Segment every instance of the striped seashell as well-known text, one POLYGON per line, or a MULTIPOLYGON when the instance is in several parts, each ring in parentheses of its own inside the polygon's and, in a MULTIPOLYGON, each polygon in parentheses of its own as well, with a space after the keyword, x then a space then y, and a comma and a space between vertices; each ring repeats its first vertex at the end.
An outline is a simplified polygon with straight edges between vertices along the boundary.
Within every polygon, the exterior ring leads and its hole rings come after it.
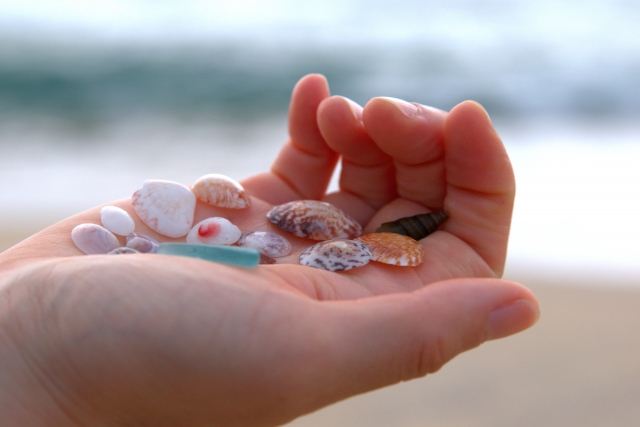
POLYGON ((103 227, 96 224, 88 223, 77 225, 72 231, 71 236, 72 240, 78 249, 88 255, 99 254, 106 254, 120 246, 118 239, 109 231, 103 227))
POLYGON ((218 174, 208 174, 198 179, 194 184, 192 190, 198 199, 211 205, 228 208, 239 209, 247 208, 250 204, 250 199, 241 184, 234 180, 224 175, 218 174))
POLYGON ((278 234, 262 231, 250 231, 242 234, 237 242, 238 246, 255 248, 262 254, 275 258, 279 257, 283 257, 289 254, 292 249, 290 242, 278 234))
POLYGON ((189 232, 186 237, 186 242, 190 244, 228 245, 235 243, 241 237, 241 232, 239 228, 228 220, 221 217, 212 217, 204 220, 195 225, 189 232))
POLYGON ((409 236, 416 240, 419 240, 434 232, 438 227, 448 219, 448 214, 444 211, 437 211, 439 212, 434 212, 401 218, 394 221, 384 223, 374 231, 377 233, 386 232, 395 233, 409 236))
POLYGON ((341 239, 335 239, 318 243, 308 248, 302 252, 299 258, 300 264, 311 267, 332 271, 344 271, 365 265, 370 261, 372 255, 370 250, 365 244, 353 240, 341 239))
POLYGON ((315 240, 327 240, 336 238, 349 239, 359 236, 362 232, 362 227, 353 219, 341 210, 329 203, 313 200, 300 200, 291 202, 276 206, 267 213, 267 218, 278 227, 299 237, 309 238, 315 240))
POLYGON ((420 264, 424 261, 424 249, 418 241, 408 236, 395 233, 383 232, 377 232, 364 235, 359 237, 354 240, 365 244, 371 251, 373 261, 400 266, 416 266, 420 264))

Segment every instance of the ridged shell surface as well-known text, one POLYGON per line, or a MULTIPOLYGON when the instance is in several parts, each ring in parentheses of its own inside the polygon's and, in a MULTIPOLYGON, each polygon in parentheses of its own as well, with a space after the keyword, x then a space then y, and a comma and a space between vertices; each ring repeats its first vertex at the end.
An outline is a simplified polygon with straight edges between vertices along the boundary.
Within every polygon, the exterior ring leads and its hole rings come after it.
POLYGON ((290 242, 278 234, 262 231, 251 231, 242 234, 236 244, 243 247, 249 247, 257 249, 262 254, 274 258, 286 256, 291 252, 292 248, 290 242))
POLYGON ((126 236, 134 232, 135 226, 133 218, 125 210, 115 206, 105 206, 100 211, 102 225, 108 230, 117 235, 126 236))
POLYGON ((364 243, 371 251, 373 261, 400 266, 416 266, 420 264, 424 261, 424 250, 420 243, 411 237, 395 233, 382 232, 378 233, 374 233, 363 235, 354 240, 364 243))
POLYGON ((153 230, 163 235, 175 238, 184 236, 189 232, 192 226, 195 212, 196 198, 192 191, 187 187, 176 182, 157 180, 146 180, 141 188, 132 195, 133 206, 140 219, 153 230))
POLYGON ((247 208, 250 204, 250 199, 241 184, 234 180, 224 175, 218 174, 208 174, 198 179, 194 184, 192 190, 198 199, 215 206, 237 209, 247 208))
POLYGON ((353 240, 339 239, 335 239, 318 243, 308 248, 302 252, 299 259, 301 264, 307 266, 332 271, 343 271, 362 266, 367 264, 371 259, 371 251, 365 244, 353 240))
POLYGON ((276 206, 267 213, 267 218, 278 227, 299 237, 309 238, 315 240, 327 240, 336 238, 351 239, 360 235, 362 231, 360 224, 336 207, 328 203, 314 200, 302 200, 291 202, 276 206))
POLYGON ((96 224, 88 223, 78 225, 72 230, 71 235, 72 240, 78 249, 88 255, 97 254, 106 254, 120 246, 117 238, 109 231, 103 227, 96 224))
POLYGON ((149 236, 142 233, 138 233, 134 232, 126 236, 126 246, 135 250, 141 253, 156 253, 158 245, 161 243, 153 238, 149 236))
POLYGON ((434 232, 438 227, 448 219, 448 214, 444 211, 437 211, 439 212, 434 212, 401 218, 394 221, 383 223, 380 227, 375 230, 376 233, 381 232, 387 232, 396 233, 409 236, 417 240, 419 240, 434 232))
POLYGON ((236 242, 241 237, 241 232, 239 228, 228 220, 221 217, 212 217, 204 220, 195 225, 189 232, 186 238, 186 242, 190 244, 230 245, 236 242))

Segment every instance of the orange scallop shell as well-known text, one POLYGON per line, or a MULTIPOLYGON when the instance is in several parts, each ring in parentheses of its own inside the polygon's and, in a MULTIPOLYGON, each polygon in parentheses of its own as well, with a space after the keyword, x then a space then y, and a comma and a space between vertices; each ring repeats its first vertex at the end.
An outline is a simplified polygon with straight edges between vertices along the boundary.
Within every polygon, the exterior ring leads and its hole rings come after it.
POLYGON ((412 238, 404 235, 386 232, 378 232, 367 234, 354 239, 363 243, 369 247, 372 253, 372 260, 383 263, 400 266, 416 266, 422 263, 424 259, 424 252, 423 248, 419 242, 412 238))
POLYGON ((250 199, 241 184, 234 180, 226 176, 219 174, 209 174, 201 177, 194 183, 192 190, 198 199, 209 204, 216 206, 235 209, 243 209, 250 206, 250 199))

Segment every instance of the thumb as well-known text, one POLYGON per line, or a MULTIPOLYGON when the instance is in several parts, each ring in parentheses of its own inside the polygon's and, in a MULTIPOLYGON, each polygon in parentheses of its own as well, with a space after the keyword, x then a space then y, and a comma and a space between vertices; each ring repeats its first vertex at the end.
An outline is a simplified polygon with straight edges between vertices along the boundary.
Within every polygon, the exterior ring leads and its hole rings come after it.
POLYGON ((530 290, 519 284, 497 279, 455 279, 433 284, 411 293, 386 295, 361 301, 357 304, 340 308, 340 314, 333 318, 339 322, 339 332, 337 345, 339 370, 343 375, 340 382, 347 388, 345 392, 351 395, 422 376, 437 371, 446 363, 460 353, 478 346, 485 341, 504 337, 521 331, 535 324, 539 316, 538 302, 530 290))

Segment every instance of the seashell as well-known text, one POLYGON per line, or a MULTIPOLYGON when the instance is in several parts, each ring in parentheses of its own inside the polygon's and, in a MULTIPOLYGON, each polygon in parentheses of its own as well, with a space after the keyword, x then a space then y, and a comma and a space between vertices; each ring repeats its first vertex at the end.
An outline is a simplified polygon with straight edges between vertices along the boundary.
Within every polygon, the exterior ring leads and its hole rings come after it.
POLYGON ((264 254, 260 253, 260 259, 259 264, 264 265, 269 265, 276 264, 276 260, 264 254))
POLYGON ((108 230, 117 235, 126 236, 134 232, 135 226, 134 220, 128 212, 116 206, 105 206, 100 211, 102 225, 108 230))
POLYGON ((119 247, 120 245, 116 236, 103 227, 96 224, 87 223, 78 225, 72 230, 71 235, 72 240, 78 249, 88 255, 97 254, 105 254, 119 247))
POLYGON ((203 176, 197 180, 193 186, 192 190, 198 199, 215 206, 237 209, 247 208, 250 204, 250 199, 241 184, 234 180, 224 175, 218 174, 209 174, 203 176))
POLYGON ((278 234, 262 231, 251 231, 242 234, 237 242, 238 245, 244 247, 251 247, 257 249, 262 254, 274 258, 286 256, 291 252, 292 248, 290 242, 278 234))
POLYGON ((343 271, 362 266, 367 264, 371 259, 372 254, 370 250, 365 244, 353 240, 341 239, 335 239, 318 243, 308 248, 300 254, 300 264, 311 267, 332 271, 343 271))
POLYGON ((213 217, 204 220, 195 225, 189 232, 186 238, 186 242, 190 244, 230 245, 238 241, 241 235, 240 229, 228 220, 220 217, 213 217))
POLYGON ((390 232, 409 236, 416 240, 419 240, 434 232, 438 227, 448 219, 448 214, 444 211, 437 211, 439 212, 434 212, 401 218, 394 221, 384 223, 374 231, 377 233, 382 232, 390 232))
POLYGON ((140 253, 140 252, 132 248, 130 248, 125 246, 123 247, 119 247, 107 253, 110 255, 131 254, 135 254, 140 253))
POLYGON ((160 243, 159 241, 147 235, 140 233, 134 233, 129 234, 126 238, 126 246, 137 251, 141 253, 156 253, 157 248, 160 243))
POLYGON ((359 237, 354 240, 365 244, 371 251, 373 261, 400 266, 416 266, 422 263, 424 259, 424 249, 418 241, 408 236, 394 233, 384 232, 377 232, 364 235, 359 237))
POLYGON ((303 200, 291 202, 276 206, 267 213, 267 218, 280 228, 297 236, 318 240, 327 240, 336 238, 351 239, 360 235, 362 231, 360 224, 338 208, 328 203, 314 200, 303 200))
POLYGON ((132 197, 134 209, 142 221, 153 230, 163 235, 174 238, 186 235, 192 227, 195 212, 196 198, 192 191, 187 187, 181 184, 169 181, 153 180, 148 180, 143 183, 142 188, 136 191, 132 197))

